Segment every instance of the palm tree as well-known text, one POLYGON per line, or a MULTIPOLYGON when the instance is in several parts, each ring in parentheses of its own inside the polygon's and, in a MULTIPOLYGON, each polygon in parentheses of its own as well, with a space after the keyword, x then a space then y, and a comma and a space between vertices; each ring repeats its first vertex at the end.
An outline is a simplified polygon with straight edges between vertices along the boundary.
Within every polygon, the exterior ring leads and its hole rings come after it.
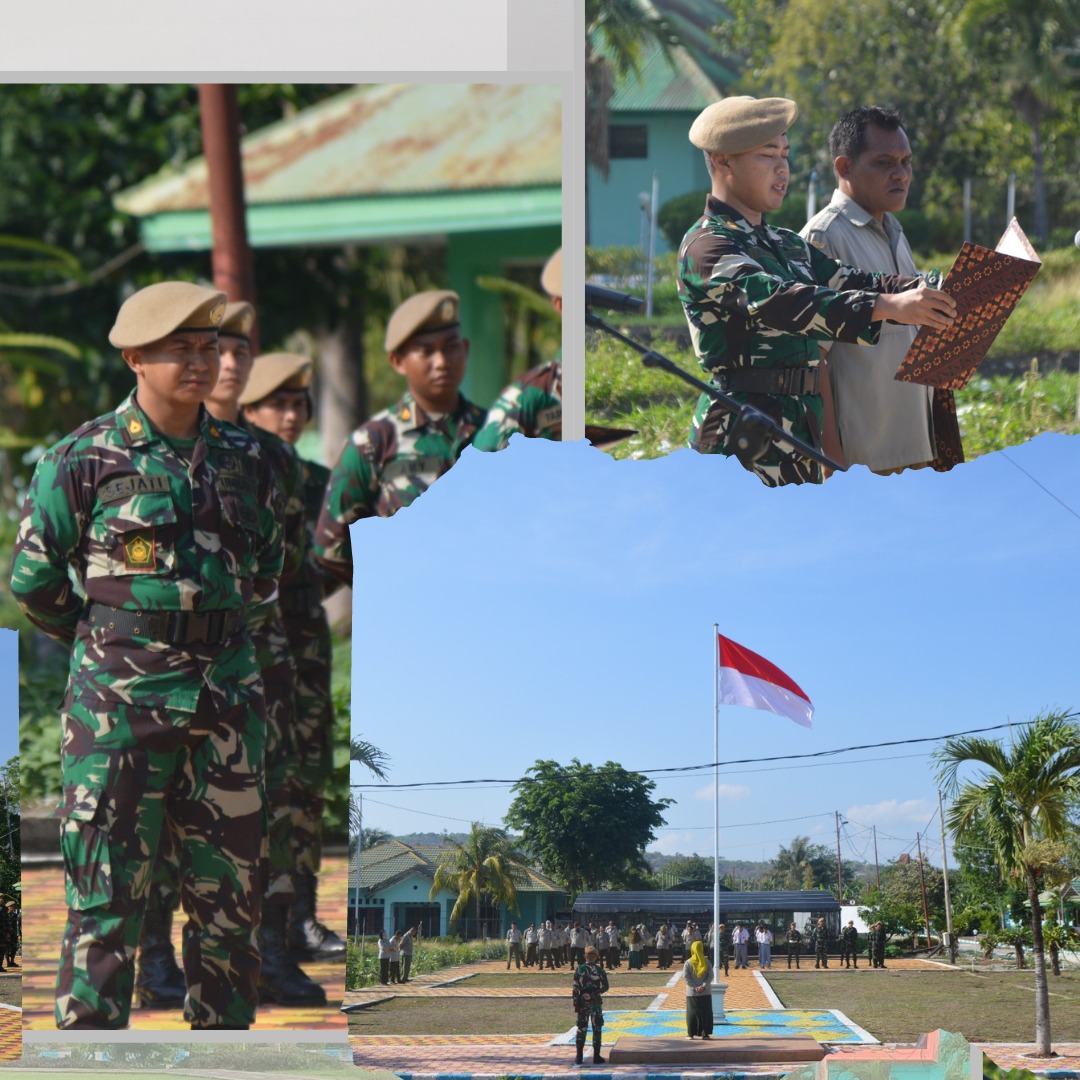
MULTIPOLYGON (((350 744, 350 761, 358 763, 369 769, 379 780, 387 780, 387 767, 389 759, 386 753, 372 744, 358 737, 352 737, 350 744)), ((349 813, 350 831, 355 834, 359 832, 361 823, 359 806, 350 792, 349 813)))
POLYGON ((1049 232, 1045 173, 1043 123, 1058 104, 1070 105, 1074 98, 1078 70, 1076 60, 1080 34, 1080 12, 1074 0, 967 0, 958 11, 958 24, 961 40, 976 53, 985 53, 988 40, 992 40, 1000 70, 999 80, 1021 120, 1031 128, 1035 208, 1034 235, 1045 242, 1049 232))
POLYGON ((458 898, 450 914, 451 922, 462 917, 471 902, 475 902, 477 923, 479 929, 481 900, 486 895, 497 903, 505 903, 516 913, 520 912, 513 871, 527 871, 522 854, 515 850, 505 830, 473 822, 465 845, 449 839, 450 849, 436 869, 429 897, 433 901, 441 890, 457 891, 458 898))
POLYGON ((1035 1028, 1036 1054, 1043 1057, 1051 1054, 1049 1005, 1039 884, 1040 875, 1060 865, 1066 849, 1063 841, 1069 830, 1069 810, 1080 795, 1080 727, 1074 713, 1042 713, 1027 725, 1008 748, 998 741, 976 737, 951 738, 935 754, 939 780, 954 798, 946 822, 959 843, 970 830, 984 828, 1003 871, 1023 880, 1031 909, 1032 950, 1035 974, 1036 1022, 1035 1028), (969 763, 984 765, 986 771, 961 786, 957 776, 962 765, 969 763))

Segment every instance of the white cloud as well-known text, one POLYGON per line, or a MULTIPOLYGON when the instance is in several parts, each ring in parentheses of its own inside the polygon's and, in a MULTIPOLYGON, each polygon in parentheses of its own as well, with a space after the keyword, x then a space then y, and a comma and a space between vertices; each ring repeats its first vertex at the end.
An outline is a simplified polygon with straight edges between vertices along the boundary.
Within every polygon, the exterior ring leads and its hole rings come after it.
POLYGON ((666 830, 659 835, 656 841, 649 846, 649 851, 657 851, 665 855, 670 855, 694 853, 702 841, 700 832, 666 830))
MULTIPOLYGON (((734 801, 747 798, 752 794, 751 789, 745 786, 737 785, 720 784, 718 793, 721 801, 734 801)), ((711 783, 707 786, 700 788, 694 792, 693 797, 696 800, 712 802, 714 795, 714 789, 711 783)))

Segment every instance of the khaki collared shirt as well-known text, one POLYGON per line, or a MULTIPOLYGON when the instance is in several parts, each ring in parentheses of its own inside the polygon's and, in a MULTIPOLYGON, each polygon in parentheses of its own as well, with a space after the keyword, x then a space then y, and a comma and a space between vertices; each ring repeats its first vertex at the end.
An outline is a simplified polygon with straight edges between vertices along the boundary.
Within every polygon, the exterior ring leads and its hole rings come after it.
MULTIPOLYGON (((916 327, 883 323, 879 343, 871 347, 834 342, 821 344, 827 353, 842 444, 849 464, 863 464, 878 472, 930 461, 936 455, 931 410, 933 388, 894 380, 894 375, 915 336, 916 327)), ((882 225, 846 195, 835 190, 831 202, 803 227, 800 235, 831 257, 862 269, 905 275, 917 274, 911 251, 900 225, 893 215, 886 213, 882 225)))

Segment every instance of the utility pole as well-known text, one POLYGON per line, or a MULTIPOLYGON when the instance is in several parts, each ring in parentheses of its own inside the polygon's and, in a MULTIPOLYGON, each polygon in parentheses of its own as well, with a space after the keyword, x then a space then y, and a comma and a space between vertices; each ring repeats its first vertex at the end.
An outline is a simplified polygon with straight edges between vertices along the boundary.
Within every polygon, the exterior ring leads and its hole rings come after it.
POLYGON ((838 900, 841 905, 843 904, 843 890, 842 867, 840 845, 840 815, 838 811, 834 811, 836 826, 837 858, 838 886, 838 900))
POLYGON ((920 883, 927 940, 927 950, 930 946, 930 930, 923 864, 923 859, 921 849, 921 836, 917 832, 917 841, 919 864, 920 883))
POLYGON ((877 889, 880 890, 880 877, 878 855, 878 851, 876 839, 876 825, 872 825, 872 829, 875 865, 875 884, 877 889))
POLYGON ((361 864, 362 842, 362 792, 358 792, 357 796, 358 816, 358 826, 356 850, 356 886, 354 896, 354 940, 358 940, 360 936, 360 921, 359 916, 361 885, 361 864))
MULTIPOLYGON (((198 88, 202 137, 208 173, 209 205, 212 229, 212 262, 214 285, 232 301, 255 302, 254 266, 246 229, 244 188, 240 148, 240 125, 236 85, 200 84, 198 88)), ((251 353, 258 356, 258 323, 251 334, 251 353)))
POLYGON ((958 943, 954 933, 947 862, 946 845, 946 837, 944 821, 942 796, 940 788, 938 792, 939 815, 941 831, 944 890, 944 894, 949 953, 951 963, 956 964, 958 951, 958 943))

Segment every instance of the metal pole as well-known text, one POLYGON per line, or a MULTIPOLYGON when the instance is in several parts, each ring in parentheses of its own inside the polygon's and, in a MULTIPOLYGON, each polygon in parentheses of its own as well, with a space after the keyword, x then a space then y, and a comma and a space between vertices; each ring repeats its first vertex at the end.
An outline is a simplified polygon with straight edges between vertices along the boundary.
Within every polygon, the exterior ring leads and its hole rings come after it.
POLYGON ((356 887, 354 895, 354 940, 360 936, 359 910, 360 906, 361 876, 362 830, 362 791, 358 795, 358 826, 356 856, 356 887))
POLYGON ((3 794, 7 827, 7 834, 9 853, 10 858, 14 861, 13 840, 13 834, 11 822, 10 807, 8 792, 8 778, 5 773, 3 780, 3 794))
MULTIPOLYGON (((212 263, 214 284, 233 301, 244 300, 255 304, 255 289, 253 260, 246 229, 244 190, 240 148, 240 124, 235 85, 200 84, 198 88, 203 147, 207 165, 209 204, 212 228, 212 263)), ((251 355, 258 355, 257 322, 251 337, 251 355)))
POLYGON ((943 813, 942 795, 939 788, 938 794, 939 814, 941 832, 944 890, 946 917, 946 927, 949 938, 949 953, 951 962, 956 963, 957 945, 954 935, 946 850, 946 837, 943 813))
POLYGON ((719 830, 719 651, 718 624, 714 624, 714 632, 712 638, 712 645, 714 664, 714 879, 713 902, 713 959, 714 985, 719 983, 720 949, 719 932, 719 830))
POLYGON ((877 889, 880 889, 880 877, 877 845, 876 838, 876 825, 872 825, 872 830, 874 851, 875 867, 875 885, 877 889))
POLYGON ((966 178, 963 182, 963 208, 964 228, 963 237, 964 241, 970 241, 972 238, 972 182, 970 178, 966 178))
POLYGON ((646 311, 648 317, 652 316, 653 306, 654 262, 655 251, 656 225, 659 182, 658 172, 654 171, 653 175, 649 217, 650 225, 648 249, 647 278, 646 311))
POLYGON ((1016 177, 1015 172, 1011 172, 1008 177, 1006 219, 1005 224, 1007 228, 1014 217, 1015 213, 1016 177))
POLYGON ((923 859, 921 849, 921 836, 917 832, 917 841, 921 892, 924 911, 924 917, 927 939, 927 947, 929 950, 930 944, 930 928, 928 912, 923 865, 923 859))
POLYGON ((837 858, 838 886, 838 900, 841 905, 843 904, 843 891, 842 868, 840 845, 840 816, 838 811, 834 811, 836 826, 837 858))

